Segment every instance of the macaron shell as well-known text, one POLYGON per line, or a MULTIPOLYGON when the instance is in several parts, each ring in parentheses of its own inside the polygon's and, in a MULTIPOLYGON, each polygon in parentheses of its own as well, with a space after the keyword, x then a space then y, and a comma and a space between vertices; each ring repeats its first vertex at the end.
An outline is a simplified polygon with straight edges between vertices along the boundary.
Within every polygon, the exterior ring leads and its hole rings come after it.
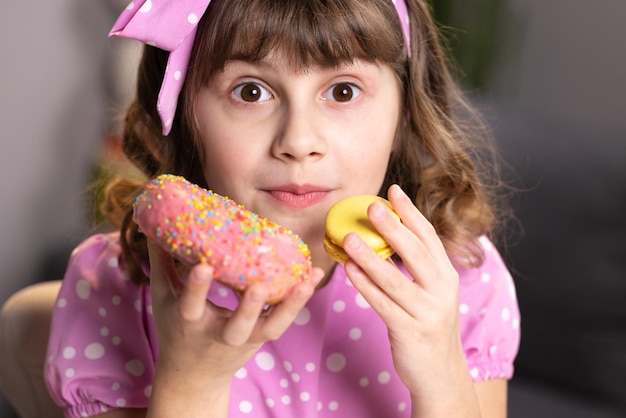
POLYGON ((398 215, 394 212, 389 202, 381 197, 372 195, 358 195, 343 200, 334 205, 327 214, 326 219, 326 234, 324 242, 324 247, 331 257, 340 262, 345 262, 348 258, 342 248, 342 244, 345 237, 348 233, 353 232, 357 233, 363 241, 383 258, 387 258, 394 254, 394 251, 384 239, 376 230, 367 216, 368 207, 373 203, 377 201, 382 203, 399 219, 398 215))

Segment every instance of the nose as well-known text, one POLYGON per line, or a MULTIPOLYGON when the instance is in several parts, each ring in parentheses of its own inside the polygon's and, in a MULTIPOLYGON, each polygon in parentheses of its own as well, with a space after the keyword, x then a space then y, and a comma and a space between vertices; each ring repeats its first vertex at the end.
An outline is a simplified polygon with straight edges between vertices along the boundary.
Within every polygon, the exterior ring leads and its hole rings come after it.
POLYGON ((311 107, 300 104, 296 106, 290 105, 285 105, 285 110, 281 112, 280 121, 273 144, 272 151, 276 157, 284 160, 295 161, 301 161, 309 159, 319 159, 327 152, 327 143, 324 137, 325 127, 318 112, 313 104, 311 107))

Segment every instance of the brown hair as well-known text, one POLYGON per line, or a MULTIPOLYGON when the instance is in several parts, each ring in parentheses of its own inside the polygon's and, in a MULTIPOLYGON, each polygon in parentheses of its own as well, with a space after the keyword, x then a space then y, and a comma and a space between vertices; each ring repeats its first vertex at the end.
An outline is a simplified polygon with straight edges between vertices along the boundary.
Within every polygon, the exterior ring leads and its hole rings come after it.
MULTIPOLYGON (((170 135, 163 138, 156 103, 168 56, 166 52, 146 45, 140 64, 136 97, 126 114, 123 138, 123 149, 128 158, 149 178, 164 173, 179 174, 204 187, 209 187, 203 176, 199 135, 195 127, 194 110, 195 96, 202 86, 232 58, 254 62, 262 59, 275 48, 280 47, 297 69, 304 71, 314 65, 333 67, 357 59, 390 65, 403 85, 408 119, 398 127, 397 147, 391 156, 382 194, 391 183, 397 183, 413 198, 416 205, 433 224, 450 254, 469 265, 482 263, 482 253, 476 239, 492 229, 495 219, 493 202, 477 168, 475 136, 459 118, 460 110, 480 123, 462 98, 447 68, 446 57, 428 7, 423 0, 407 0, 411 29, 411 56, 410 60, 392 0, 212 0, 199 25, 186 79, 170 135)), ((145 239, 132 220, 132 202, 143 184, 121 179, 110 184, 104 208, 114 225, 120 227, 125 258, 134 281, 145 281, 135 260, 147 258, 145 239)))

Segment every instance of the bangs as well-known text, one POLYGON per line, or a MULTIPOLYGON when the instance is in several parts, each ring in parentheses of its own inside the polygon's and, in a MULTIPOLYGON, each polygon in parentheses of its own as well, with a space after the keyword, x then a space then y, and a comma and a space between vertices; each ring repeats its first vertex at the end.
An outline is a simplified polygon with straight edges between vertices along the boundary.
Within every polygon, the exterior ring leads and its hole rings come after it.
POLYGON ((357 59, 388 64, 398 71, 403 68, 407 58, 403 35, 392 0, 213 0, 199 25, 190 68, 196 82, 206 83, 214 72, 223 69, 228 60, 239 60, 254 62, 262 60, 271 52, 279 49, 298 71, 304 71, 312 66, 335 67, 357 59), (193 63, 204 63, 201 67, 193 63))

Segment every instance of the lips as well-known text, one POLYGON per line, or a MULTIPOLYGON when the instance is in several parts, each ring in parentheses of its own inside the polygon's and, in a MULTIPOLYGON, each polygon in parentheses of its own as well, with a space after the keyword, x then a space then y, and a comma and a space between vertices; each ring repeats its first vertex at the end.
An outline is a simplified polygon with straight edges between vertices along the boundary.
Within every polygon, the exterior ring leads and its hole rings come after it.
POLYGON ((276 201, 283 205, 296 208, 304 208, 319 203, 327 197, 331 190, 327 188, 311 185, 285 185, 265 190, 275 201, 276 201))

